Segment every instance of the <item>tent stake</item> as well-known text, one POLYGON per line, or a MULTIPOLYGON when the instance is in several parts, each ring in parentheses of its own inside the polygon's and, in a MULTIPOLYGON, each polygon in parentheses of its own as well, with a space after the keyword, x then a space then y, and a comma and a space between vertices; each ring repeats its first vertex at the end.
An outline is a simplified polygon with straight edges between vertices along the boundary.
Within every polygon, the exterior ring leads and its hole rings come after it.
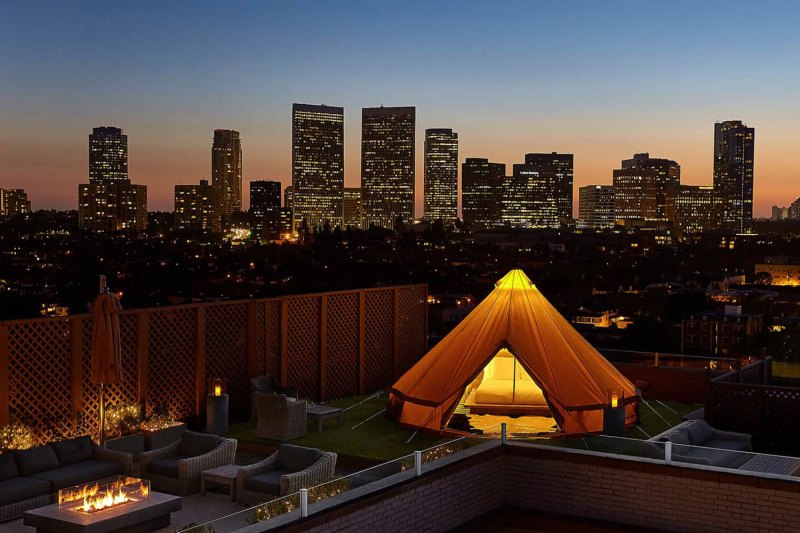
POLYGON ((351 428, 351 430, 353 430, 367 422, 372 419, 385 412, 386 410, 385 408, 380 411, 372 415, 366 419, 360 422, 351 428))
POLYGON ((414 431, 410 437, 405 443, 407 444, 411 442, 411 441, 416 435, 418 431, 414 431))

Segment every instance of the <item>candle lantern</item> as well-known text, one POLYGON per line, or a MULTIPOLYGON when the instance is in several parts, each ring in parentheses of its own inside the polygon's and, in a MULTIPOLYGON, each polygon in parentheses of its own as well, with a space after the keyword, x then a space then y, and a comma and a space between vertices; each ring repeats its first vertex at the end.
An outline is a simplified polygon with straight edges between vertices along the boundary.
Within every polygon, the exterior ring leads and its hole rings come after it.
POLYGON ((622 438, 625 434, 625 407, 623 403, 624 391, 609 391, 607 406, 603 411, 603 434, 622 438))
POLYGON ((228 426, 228 420, 229 398, 227 392, 226 380, 223 378, 215 378, 208 381, 208 394, 206 400, 206 432, 220 435, 226 433, 228 426))
POLYGON ((212 396, 219 397, 227 394, 226 382, 224 378, 214 378, 209 380, 208 387, 208 394, 212 396))

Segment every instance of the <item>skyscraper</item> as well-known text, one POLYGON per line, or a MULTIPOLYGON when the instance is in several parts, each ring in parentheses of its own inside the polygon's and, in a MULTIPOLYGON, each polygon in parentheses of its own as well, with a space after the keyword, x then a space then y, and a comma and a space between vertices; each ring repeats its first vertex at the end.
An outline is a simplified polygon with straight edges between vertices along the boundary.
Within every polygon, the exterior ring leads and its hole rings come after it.
POLYGON ((500 224, 503 189, 503 184, 505 177, 506 165, 501 163, 491 163, 488 159, 474 158, 467 158, 462 165, 462 213, 463 221, 467 228, 474 230, 490 228, 500 224))
POLYGON ((250 213, 252 223, 251 227, 253 234, 263 241, 277 240, 281 234, 280 218, 282 185, 280 181, 258 180, 250 182, 250 213))
POLYGON ((415 107, 380 107, 378 108, 363 108, 362 113, 362 207, 364 227, 368 229, 371 224, 394 229, 398 220, 408 224, 414 217, 415 179, 415 107))
POLYGON ((541 153, 526 154, 525 163, 513 165, 513 174, 506 179, 503 201, 503 221, 515 227, 557 227, 572 221, 573 181, 573 154, 559 154, 554 152, 549 154, 541 153))
POLYGON ((31 212, 31 205, 26 192, 22 189, 0 189, 0 216, 5 217, 12 217, 21 214, 26 214, 31 212))
POLYGON ((615 224, 614 201, 614 187, 606 185, 590 185, 579 188, 579 210, 578 227, 586 229, 603 229, 612 228, 615 224))
POLYGON ((309 227, 320 226, 327 221, 331 227, 342 226, 342 206, 344 179, 344 108, 303 104, 293 104, 292 127, 292 183, 294 194, 294 218, 299 221, 305 220, 309 227))
POLYGON ((672 160, 656 158, 651 158, 648 153, 637 153, 630 159, 622 161, 622 169, 634 169, 652 171, 655 173, 653 177, 655 184, 655 211, 654 218, 662 221, 667 220, 666 209, 667 204, 671 202, 667 197, 670 191, 676 191, 676 187, 680 184, 680 165, 676 162, 672 160))
POLYGON ((214 133, 212 147, 212 160, 211 165, 212 185, 220 191, 220 212, 225 220, 233 213, 241 211, 242 203, 242 150, 239 132, 234 130, 216 129, 214 133))
POLYGON ((425 134, 424 157, 424 217, 431 221, 440 220, 447 224, 452 224, 457 217, 458 181, 458 134, 449 129, 426 129, 425 134))
POLYGON ((344 188, 343 203, 343 226, 348 227, 361 228, 361 188, 344 188))
POLYGON ((208 180, 200 180, 199 185, 175 185, 174 206, 175 225, 177 229, 218 233, 222 231, 219 195, 221 191, 209 184, 208 180))
POLYGON ((132 184, 128 176, 128 140, 119 127, 97 127, 89 137, 89 184, 79 184, 78 215, 79 227, 94 231, 143 231, 147 224, 147 189, 145 185, 132 184))
POLYGON ((614 213, 615 219, 627 222, 636 222, 643 224, 647 221, 655 221, 657 211, 657 171, 633 168, 614 169, 613 174, 614 200, 614 213))
POLYGON ((722 204, 722 213, 721 224, 724 229, 740 232, 750 231, 752 224, 754 165, 754 128, 749 128, 739 120, 714 123, 714 155, 713 184, 722 204))
POLYGON ((674 221, 675 229, 685 234, 695 234, 717 229, 719 227, 722 208, 715 188, 711 186, 677 185, 671 197, 674 197, 674 208, 668 207, 667 214, 670 219, 674 221))

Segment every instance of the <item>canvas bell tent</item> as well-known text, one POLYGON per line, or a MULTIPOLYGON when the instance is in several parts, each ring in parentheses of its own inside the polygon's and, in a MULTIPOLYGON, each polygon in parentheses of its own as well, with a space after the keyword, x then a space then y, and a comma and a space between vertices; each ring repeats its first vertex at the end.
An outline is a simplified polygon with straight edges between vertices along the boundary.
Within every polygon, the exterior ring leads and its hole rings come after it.
POLYGON ((400 378, 390 389, 388 414, 404 425, 434 432, 444 432, 456 408, 474 415, 539 416, 552 417, 561 432, 571 434, 602 431, 603 409, 617 402, 625 407, 628 426, 636 422, 634 385, 585 340, 555 309, 521 270, 513 270, 496 283, 494 290, 451 332, 400 378))

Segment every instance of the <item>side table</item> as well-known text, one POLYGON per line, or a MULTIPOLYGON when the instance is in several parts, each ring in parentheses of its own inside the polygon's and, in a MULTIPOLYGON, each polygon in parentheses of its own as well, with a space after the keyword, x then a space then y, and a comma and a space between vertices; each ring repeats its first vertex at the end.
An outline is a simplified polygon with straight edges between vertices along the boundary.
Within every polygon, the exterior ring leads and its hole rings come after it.
POLYGON ((238 465, 225 465, 208 470, 202 471, 200 475, 201 479, 201 493, 204 497, 206 493, 207 483, 211 483, 228 486, 231 501, 235 501, 236 497, 236 480, 238 469, 238 465))

